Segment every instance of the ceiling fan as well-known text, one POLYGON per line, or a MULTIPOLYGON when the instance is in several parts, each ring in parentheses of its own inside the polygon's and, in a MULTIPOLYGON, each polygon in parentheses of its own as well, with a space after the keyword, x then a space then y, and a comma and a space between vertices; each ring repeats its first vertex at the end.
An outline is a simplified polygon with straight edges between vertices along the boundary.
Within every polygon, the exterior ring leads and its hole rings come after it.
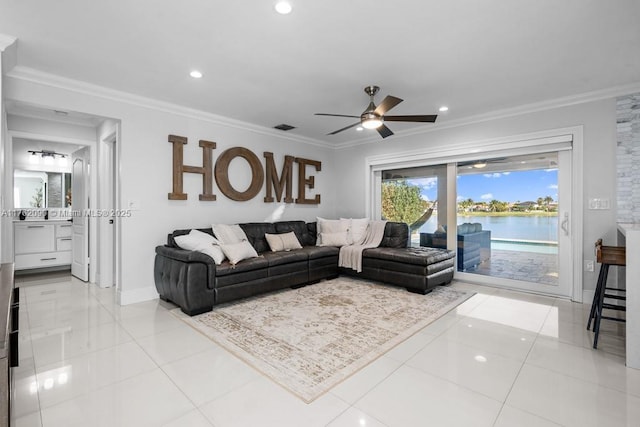
POLYGON ((407 115, 385 116, 387 112, 404 100, 393 96, 386 96, 377 107, 374 103, 374 97, 379 90, 379 86, 368 86, 363 89, 370 98, 370 102, 367 108, 360 116, 323 113, 316 113, 314 115, 340 117, 359 118, 360 121, 330 133, 327 135, 333 135, 359 125, 367 129, 376 129, 383 139, 394 134, 384 123, 385 121, 390 122, 435 122, 438 115, 407 115))

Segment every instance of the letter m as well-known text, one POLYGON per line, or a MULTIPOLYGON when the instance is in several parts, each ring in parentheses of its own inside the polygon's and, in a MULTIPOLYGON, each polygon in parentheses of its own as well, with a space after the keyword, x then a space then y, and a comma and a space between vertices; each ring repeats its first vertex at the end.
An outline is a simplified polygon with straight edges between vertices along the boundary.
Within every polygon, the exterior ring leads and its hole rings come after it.
POLYGON ((282 198, 283 192, 286 188, 286 196, 284 199, 284 203, 293 203, 292 193, 293 171, 292 167, 294 160, 294 156, 286 156, 280 177, 278 175, 273 155, 271 152, 263 152, 266 162, 266 195, 264 198, 264 203, 270 203, 274 202, 272 190, 275 190, 276 198, 275 198, 279 203, 282 198))

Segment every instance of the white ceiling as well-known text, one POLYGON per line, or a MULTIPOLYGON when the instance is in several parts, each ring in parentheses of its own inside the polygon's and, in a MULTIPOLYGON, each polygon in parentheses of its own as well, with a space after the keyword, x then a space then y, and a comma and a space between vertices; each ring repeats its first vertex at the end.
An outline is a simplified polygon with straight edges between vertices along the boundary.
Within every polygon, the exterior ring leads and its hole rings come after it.
POLYGON ((213 0, 98 1, 0 0, 0 33, 18 38, 17 65, 181 105, 267 127, 283 123, 298 127, 289 133, 324 141, 339 143, 364 138, 353 129, 331 137, 327 133, 353 123, 353 119, 313 116, 317 112, 359 115, 369 102, 362 88, 373 83, 382 87, 377 101, 390 94, 406 100, 393 110, 392 114, 434 114, 442 104, 450 106, 450 112, 440 115, 435 125, 388 124, 397 133, 419 126, 426 127, 535 103, 640 83, 640 0, 540 0, 532 1, 416 0, 376 1, 352 0, 292 1, 294 9, 289 16, 275 14, 272 0, 217 1, 213 0), (194 68, 204 72, 204 78, 195 81, 187 73, 194 68))

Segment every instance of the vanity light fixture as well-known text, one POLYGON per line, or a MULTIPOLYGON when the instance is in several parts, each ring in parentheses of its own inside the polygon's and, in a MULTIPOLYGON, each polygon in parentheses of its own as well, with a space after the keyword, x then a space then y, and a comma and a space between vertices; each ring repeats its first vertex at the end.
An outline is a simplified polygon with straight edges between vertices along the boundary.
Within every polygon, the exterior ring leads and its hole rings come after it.
POLYGON ((38 151, 34 150, 28 150, 28 153, 32 153, 29 157, 29 164, 37 164, 41 162, 48 165, 52 165, 57 160, 58 166, 67 166, 67 154, 58 153, 54 151, 46 150, 42 150, 38 151))

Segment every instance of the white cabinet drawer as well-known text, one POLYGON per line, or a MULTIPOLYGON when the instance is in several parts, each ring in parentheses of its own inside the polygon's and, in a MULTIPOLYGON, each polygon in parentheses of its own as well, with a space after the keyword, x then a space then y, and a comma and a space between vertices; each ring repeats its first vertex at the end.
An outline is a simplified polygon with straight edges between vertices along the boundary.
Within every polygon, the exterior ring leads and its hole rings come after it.
POLYGON ((70 223, 66 224, 59 224, 55 225, 56 229, 56 237, 60 238, 61 237, 70 237, 72 234, 72 225, 73 224, 70 223))
POLYGON ((55 229, 53 224, 21 224, 15 225, 14 244, 14 250, 16 255, 43 252, 48 252, 55 251, 55 239, 54 237, 55 229))
POLYGON ((18 270, 23 269, 48 267, 64 265, 71 265, 71 254, 70 250, 65 252, 59 252, 43 253, 31 254, 15 255, 15 268, 18 270))
POLYGON ((57 239, 56 250, 59 251, 71 251, 72 247, 72 238, 70 237, 58 237, 57 239))

